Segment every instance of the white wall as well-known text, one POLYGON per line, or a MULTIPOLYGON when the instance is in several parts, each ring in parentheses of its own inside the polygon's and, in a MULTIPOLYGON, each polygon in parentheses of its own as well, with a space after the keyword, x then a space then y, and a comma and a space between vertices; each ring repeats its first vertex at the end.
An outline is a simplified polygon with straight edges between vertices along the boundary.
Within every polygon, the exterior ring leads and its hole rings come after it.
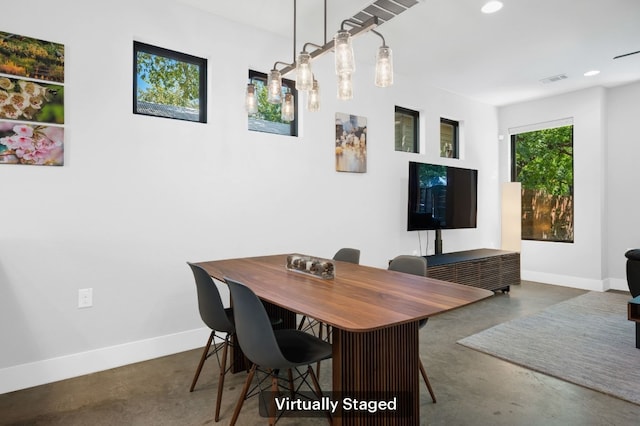
POLYGON ((638 119, 640 115, 640 82, 610 89, 607 94, 607 179, 606 186, 607 196, 605 202, 607 214, 606 230, 608 238, 607 250, 605 252, 605 260, 608 266, 608 275, 611 287, 627 289, 624 253, 630 248, 640 248, 640 225, 638 221, 640 202, 638 182, 638 170, 640 155, 640 134, 638 130, 638 119))
POLYGON ((5 19, 1 30, 65 44, 65 163, 64 167, 0 166, 2 226, 0 233, 0 380, 0 393, 200 346, 207 336, 198 315, 193 280, 185 262, 264 254, 300 252, 329 257, 341 246, 360 247, 364 264, 385 267, 388 258, 418 249, 417 234, 405 232, 407 161, 438 161, 438 118, 443 115, 464 122, 463 159, 446 163, 480 169, 478 229, 443 232, 445 251, 499 246, 499 204, 497 122, 496 109, 414 82, 405 82, 399 69, 394 87, 385 90, 373 88, 372 66, 358 66, 354 101, 335 101, 330 55, 316 62, 323 92, 322 112, 301 117, 301 137, 294 138, 248 132, 243 100, 248 67, 267 72, 275 60, 285 60, 291 55, 290 42, 163 0, 93 2, 24 0, 19 7, 32 11, 28 20, 5 19), (209 59, 209 119, 207 125, 132 114, 132 45, 133 39, 209 59), (368 118, 368 171, 364 175, 334 172, 334 112, 357 114, 368 118), (423 118, 423 155, 394 152, 393 113, 395 104, 421 110, 423 118), (77 289, 93 287, 94 307, 77 309, 77 289))
MULTIPOLYGON (((572 117, 574 121, 574 166, 575 240, 573 244, 535 241, 522 241, 522 278, 600 291, 612 288, 627 290, 626 283, 608 277, 624 278, 621 266, 622 246, 630 247, 638 244, 638 229, 632 225, 634 210, 624 207, 633 191, 632 184, 634 152, 638 152, 633 115, 633 111, 638 112, 638 102, 629 91, 638 91, 637 85, 611 90, 595 88, 505 107, 499 109, 500 132, 507 136, 510 128, 572 117)), ((508 181, 510 177, 510 138, 506 136, 501 147, 501 181, 508 181)))

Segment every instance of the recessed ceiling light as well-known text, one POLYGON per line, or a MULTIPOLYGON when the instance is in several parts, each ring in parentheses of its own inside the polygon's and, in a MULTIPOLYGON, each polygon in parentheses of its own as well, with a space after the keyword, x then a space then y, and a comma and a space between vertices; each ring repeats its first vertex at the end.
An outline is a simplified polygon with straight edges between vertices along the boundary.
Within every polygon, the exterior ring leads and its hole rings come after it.
POLYGON ((585 78, 586 77, 589 77, 594 76, 599 74, 601 72, 598 70, 592 70, 584 73, 585 78))
POLYGON ((498 11, 503 7, 503 3, 499 1, 493 0, 488 2, 481 8, 482 13, 489 14, 494 13, 498 11))

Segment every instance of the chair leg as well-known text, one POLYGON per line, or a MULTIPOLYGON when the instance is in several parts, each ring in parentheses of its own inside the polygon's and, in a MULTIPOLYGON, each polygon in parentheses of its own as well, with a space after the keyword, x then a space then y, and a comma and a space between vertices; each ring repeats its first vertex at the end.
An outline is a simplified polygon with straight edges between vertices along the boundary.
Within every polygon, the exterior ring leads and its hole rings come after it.
MULTIPOLYGON (((318 338, 321 340, 323 340, 323 330, 324 324, 320 322, 318 324, 319 331, 318 329, 318 338)), ((316 364, 316 376, 319 377, 320 377, 320 362, 319 360, 316 364)))
POLYGON ((316 375, 319 379, 320 375, 320 362, 319 360, 316 364, 316 375))
POLYGON ((234 426, 236 422, 245 399, 254 376, 257 365, 253 364, 250 370, 244 385, 241 392, 233 414, 232 418, 230 422, 230 426, 234 426))
POLYGON ((297 329, 300 330, 302 330, 304 324, 307 318, 308 317, 304 316, 302 317, 297 329))
MULTIPOLYGON (((331 338, 332 330, 330 325, 319 322, 319 336, 318 334, 319 339, 327 341, 329 343, 331 343, 331 338), (326 327, 326 338, 323 339, 323 327, 326 327)), ((318 361, 316 365, 316 375, 319 379, 320 375, 320 365, 321 361, 318 361)))
POLYGON ((226 373, 227 356, 229 343, 229 335, 227 335, 223 344, 223 351, 220 369, 218 387, 216 402, 215 416, 214 418, 217 423, 219 420, 220 407, 224 385, 224 381, 226 373))
POLYGON ((420 372, 424 380, 429 392, 432 399, 433 403, 436 403, 436 399, 435 395, 428 378, 423 364, 421 360, 419 360, 419 364, 420 372))
POLYGON ((204 348, 201 358, 194 377, 190 388, 190 392, 193 392, 195 386, 208 355, 209 350, 213 340, 215 332, 212 331, 205 347, 204 348))
MULTIPOLYGON (((318 398, 322 398, 322 391, 319 384, 318 380, 315 374, 314 373, 313 369, 310 365, 306 368, 308 368, 308 373, 311 377, 313 385, 315 389, 314 390, 318 398)), ((331 413, 327 412, 326 412, 326 414, 328 421, 330 425, 332 424, 332 420, 331 413)))
POLYGON ((272 396, 270 405, 270 409, 269 426, 274 426, 276 422, 276 404, 275 400, 278 392, 278 372, 279 371, 275 370, 271 372, 272 381, 271 390, 272 396))
POLYGON ((293 398, 295 397, 295 393, 294 380, 292 370, 293 369, 289 368, 288 371, 289 391, 292 399, 293 398))

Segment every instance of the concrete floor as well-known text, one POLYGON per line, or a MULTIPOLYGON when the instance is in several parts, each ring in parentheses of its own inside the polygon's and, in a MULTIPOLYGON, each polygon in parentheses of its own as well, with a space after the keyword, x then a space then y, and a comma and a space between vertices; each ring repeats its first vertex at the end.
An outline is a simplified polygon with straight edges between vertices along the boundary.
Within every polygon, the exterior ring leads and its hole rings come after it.
MULTIPOLYGON (((513 288, 510 294, 501 294, 467 307, 432 318, 420 334, 421 355, 438 400, 434 405, 421 381, 421 418, 415 425, 608 425, 637 425, 640 418, 640 406, 633 404, 523 368, 456 344, 457 340, 511 319, 534 313, 548 306, 584 293, 580 290, 527 282, 513 288)), ((217 379, 217 366, 213 360, 208 361, 195 391, 191 394, 188 389, 200 355, 199 349, 102 372, 11 393, 0 395, 0 425, 195 425, 214 424, 213 417, 217 379)), ((227 377, 222 407, 220 424, 228 424, 239 391, 245 378, 244 373, 227 377)), ((245 402, 238 425, 267 424, 266 419, 258 417, 257 402, 255 398, 245 402)), ((327 424, 326 419, 281 419, 279 425, 327 424)), ((322 387, 329 390, 329 364, 323 364, 322 387)))

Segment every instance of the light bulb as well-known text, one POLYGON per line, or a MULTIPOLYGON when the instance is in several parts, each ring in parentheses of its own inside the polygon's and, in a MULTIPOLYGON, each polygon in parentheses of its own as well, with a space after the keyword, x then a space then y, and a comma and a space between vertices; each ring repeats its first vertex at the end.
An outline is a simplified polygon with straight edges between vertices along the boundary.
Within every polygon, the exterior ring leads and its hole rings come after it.
POLYGON ((250 82, 247 86, 245 102, 245 108, 248 114, 251 115, 258 113, 258 104, 257 99, 255 95, 255 85, 250 82))
POLYGON ((283 121, 289 122, 294 120, 295 116, 295 112, 293 96, 290 92, 287 92, 284 97, 281 106, 281 117, 283 121))
POLYGON ((337 95, 338 99, 343 100, 348 100, 353 98, 353 92, 352 75, 349 73, 342 73, 338 75, 338 90, 337 95))
POLYGON ((392 52, 390 48, 383 45, 378 50, 376 57, 375 82, 375 85, 379 87, 387 87, 393 85, 393 67, 392 52))
POLYGON ((299 91, 307 91, 311 89, 313 85, 313 75, 311 69, 311 63, 310 65, 311 58, 310 54, 306 52, 301 52, 298 56, 296 63, 296 69, 297 73, 296 78, 296 89, 299 91))
POLYGON ((281 74, 277 69, 272 69, 269 74, 267 84, 268 95, 267 100, 269 103, 276 104, 280 103, 282 99, 282 89, 281 74))
POLYGON ((319 86, 317 80, 314 79, 312 87, 308 94, 307 105, 307 110, 311 112, 315 112, 319 111, 320 107, 320 103, 319 86))
POLYGON ((337 75, 345 73, 353 73, 355 70, 355 63, 351 37, 350 33, 345 30, 340 30, 334 37, 335 59, 335 70, 337 75))

